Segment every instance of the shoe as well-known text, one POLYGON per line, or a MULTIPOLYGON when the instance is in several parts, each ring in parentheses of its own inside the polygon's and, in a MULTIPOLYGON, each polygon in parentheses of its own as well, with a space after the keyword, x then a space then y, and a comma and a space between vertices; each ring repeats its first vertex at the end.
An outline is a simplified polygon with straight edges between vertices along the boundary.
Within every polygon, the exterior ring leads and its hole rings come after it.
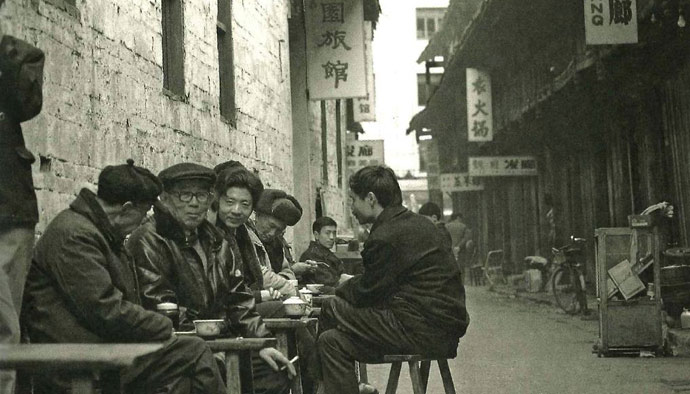
POLYGON ((359 383, 359 394, 379 394, 379 391, 373 386, 369 384, 365 383, 359 383))

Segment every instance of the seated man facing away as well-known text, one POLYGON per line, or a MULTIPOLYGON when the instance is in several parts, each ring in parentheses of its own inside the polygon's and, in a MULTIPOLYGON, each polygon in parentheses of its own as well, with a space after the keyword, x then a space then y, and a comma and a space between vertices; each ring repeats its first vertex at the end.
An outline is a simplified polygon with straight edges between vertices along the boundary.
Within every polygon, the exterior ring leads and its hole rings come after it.
POLYGON ((315 220, 312 226, 314 238, 307 249, 300 257, 300 262, 294 263, 292 267, 299 279, 301 284, 315 283, 325 285, 323 292, 328 294, 332 294, 339 283, 350 278, 350 276, 343 273, 343 263, 331 250, 335 243, 337 231, 337 223, 330 217, 324 216, 315 220))
POLYGON ((354 360, 375 361, 385 354, 420 354, 441 357, 455 357, 459 338, 465 334, 469 319, 465 306, 465 294, 460 274, 449 253, 442 245, 440 234, 429 220, 403 208, 400 187, 392 170, 383 166, 369 166, 361 169, 349 179, 352 212, 361 224, 372 223, 372 229, 362 252, 364 272, 343 283, 336 291, 337 297, 323 304, 320 319, 320 331, 317 344, 321 365, 323 386, 325 394, 355 394, 359 392, 354 360))
POLYGON ((297 295, 297 289, 288 281, 297 279, 291 268, 292 258, 286 241, 283 236, 287 226, 293 226, 300 220, 302 213, 302 207, 295 198, 281 190, 273 189, 265 189, 261 195, 255 206, 255 221, 249 221, 248 226, 256 235, 261 242, 255 242, 255 248, 264 273, 264 289, 272 288, 278 291, 284 296, 290 296, 297 295))
MULTIPOLYGON (((246 337, 272 337, 255 309, 254 297, 244 283, 241 268, 235 265, 222 234, 215 226, 206 220, 206 212, 213 198, 212 190, 217 176, 211 169, 194 163, 180 163, 161 171, 159 176, 164 185, 160 203, 154 206, 154 215, 132 234, 127 246, 136 262, 142 290, 143 304, 153 310, 158 303, 173 302, 186 309, 182 322, 198 319, 227 319, 234 334, 246 337)), ((275 372, 264 370, 257 372, 255 388, 260 392, 281 393, 289 386, 285 374, 279 373, 277 363, 286 364, 293 375, 294 369, 285 356, 273 348, 264 348, 258 354, 275 372)))
MULTIPOLYGON (((193 337, 175 337, 170 319, 155 312, 149 311, 140 306, 139 291, 133 265, 124 252, 123 242, 126 236, 137 227, 161 191, 160 181, 146 169, 134 166, 130 159, 126 165, 108 166, 99 174, 97 194, 83 188, 70 208, 61 212, 49 225, 35 247, 33 260, 27 282, 22 320, 32 343, 106 343, 163 342, 164 346, 161 350, 140 358, 122 374, 122 381, 128 393, 223 393, 225 389, 211 352, 201 339, 193 337)), ((56 375, 35 377, 34 393, 59 393, 68 391, 69 382, 56 375)))
POLYGON ((428 218, 436 227, 441 234, 442 238, 442 246, 450 252, 454 256, 452 248, 452 239, 451 235, 446 227, 445 223, 441 220, 443 217, 440 207, 436 204, 432 202, 426 202, 419 210, 419 214, 428 218))

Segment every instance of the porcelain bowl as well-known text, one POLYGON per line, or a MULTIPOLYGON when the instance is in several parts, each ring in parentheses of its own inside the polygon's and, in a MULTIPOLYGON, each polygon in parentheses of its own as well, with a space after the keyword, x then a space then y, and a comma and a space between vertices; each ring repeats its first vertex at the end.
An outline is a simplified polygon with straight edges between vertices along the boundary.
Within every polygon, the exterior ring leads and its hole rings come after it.
POLYGON ((292 317, 300 317, 306 314, 307 304, 303 301, 297 297, 292 297, 287 300, 283 302, 284 310, 286 315, 292 317))
POLYGON ((306 288, 315 294, 319 294, 321 293, 324 286, 324 284, 306 284, 306 288))
POLYGON ((222 319, 209 319, 207 320, 193 320, 197 334, 198 335, 204 337, 214 337, 219 336, 225 326, 225 321, 222 319))

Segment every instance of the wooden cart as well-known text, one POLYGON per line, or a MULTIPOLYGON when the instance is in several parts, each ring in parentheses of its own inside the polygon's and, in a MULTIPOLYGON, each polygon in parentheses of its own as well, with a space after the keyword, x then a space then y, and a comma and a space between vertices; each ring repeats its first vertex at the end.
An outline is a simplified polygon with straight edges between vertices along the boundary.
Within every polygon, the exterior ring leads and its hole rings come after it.
POLYGON ((642 227, 640 228, 600 228, 595 230, 596 243, 597 293, 599 304, 599 342, 597 352, 601 356, 620 354, 637 354, 645 350, 660 354, 663 347, 661 302, 660 293, 660 243, 657 229, 653 227, 642 227), (647 279, 644 283, 646 290, 626 300, 618 293, 611 297, 611 289, 614 284, 609 278, 608 270, 627 259, 633 266, 641 261, 647 261, 648 265, 644 272, 647 279))

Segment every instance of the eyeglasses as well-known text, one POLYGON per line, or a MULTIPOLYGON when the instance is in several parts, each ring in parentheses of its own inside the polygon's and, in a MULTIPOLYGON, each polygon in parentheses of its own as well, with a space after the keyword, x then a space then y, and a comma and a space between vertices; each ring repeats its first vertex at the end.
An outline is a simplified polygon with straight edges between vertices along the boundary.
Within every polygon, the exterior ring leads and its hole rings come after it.
POLYGON ((182 202, 190 202, 194 196, 199 203, 206 203, 213 196, 213 192, 199 192, 195 193, 191 192, 178 192, 174 193, 178 198, 182 202))

